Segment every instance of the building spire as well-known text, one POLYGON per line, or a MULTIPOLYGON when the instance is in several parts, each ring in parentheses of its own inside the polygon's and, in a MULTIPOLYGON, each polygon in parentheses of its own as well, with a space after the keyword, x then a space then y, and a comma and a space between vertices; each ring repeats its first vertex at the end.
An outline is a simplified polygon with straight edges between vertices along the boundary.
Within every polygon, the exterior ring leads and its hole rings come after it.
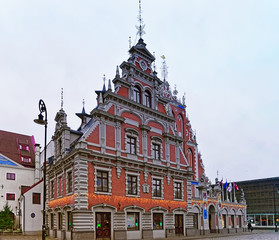
POLYGON ((161 66, 162 72, 162 77, 165 82, 168 74, 167 68, 168 68, 166 64, 165 57, 163 54, 161 57, 163 59, 162 68, 161 66))
POLYGON ((106 92, 106 85, 105 87, 106 77, 104 73, 103 78, 103 82, 104 82, 102 91, 105 92, 106 92))
POLYGON ((63 88, 61 88, 61 110, 63 110, 63 88))
POLYGON ((143 23, 142 15, 141 4, 141 0, 139 0, 139 14, 138 16, 139 26, 136 26, 137 30, 138 30, 137 35, 139 35, 140 39, 142 39, 142 35, 145 34, 144 30, 143 30, 145 26, 143 23))
POLYGON ((85 114, 85 100, 83 99, 82 105, 83 104, 82 114, 85 114))

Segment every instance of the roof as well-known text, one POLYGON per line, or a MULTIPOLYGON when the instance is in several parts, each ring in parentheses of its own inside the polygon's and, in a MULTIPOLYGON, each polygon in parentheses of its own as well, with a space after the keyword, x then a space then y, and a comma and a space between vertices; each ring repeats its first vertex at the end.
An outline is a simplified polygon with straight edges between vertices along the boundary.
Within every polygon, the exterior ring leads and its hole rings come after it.
POLYGON ((24 194, 39 184, 44 180, 42 178, 41 180, 31 186, 22 192, 22 194, 24 194))
POLYGON ((9 164, 7 160, 7 158, 25 167, 35 168, 35 143, 34 136, 31 136, 15 133, 0 130, 0 153, 5 156, 2 160, 2 164, 6 164, 7 165, 9 164), (26 161, 24 162, 21 160, 25 159, 26 161), (30 158, 30 162, 28 162, 29 160, 30 158), (5 158, 6 160, 3 159, 5 158))
POLYGON ((253 184, 261 182, 270 182, 279 181, 279 177, 271 177, 271 178, 255 179, 251 180, 237 181, 235 182, 238 184, 253 184))
POLYGON ((17 164, 16 164, 8 159, 8 158, 2 155, 0 155, 0 165, 6 165, 13 166, 17 166, 17 164))

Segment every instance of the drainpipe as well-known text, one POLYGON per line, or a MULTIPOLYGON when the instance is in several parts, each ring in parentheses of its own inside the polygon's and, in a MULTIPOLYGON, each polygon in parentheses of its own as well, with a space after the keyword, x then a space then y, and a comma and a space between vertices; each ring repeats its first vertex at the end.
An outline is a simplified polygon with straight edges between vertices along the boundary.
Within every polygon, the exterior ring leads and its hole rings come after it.
POLYGON ((23 209, 22 214, 23 218, 22 225, 23 225, 22 232, 25 232, 25 197, 22 193, 23 201, 23 209))

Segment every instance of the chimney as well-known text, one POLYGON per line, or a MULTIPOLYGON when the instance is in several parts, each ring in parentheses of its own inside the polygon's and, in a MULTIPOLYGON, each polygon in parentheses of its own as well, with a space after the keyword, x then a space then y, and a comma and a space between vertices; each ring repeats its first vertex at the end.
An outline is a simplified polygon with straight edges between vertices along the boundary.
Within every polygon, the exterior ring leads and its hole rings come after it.
POLYGON ((35 183, 39 181, 40 179, 40 144, 35 144, 35 170, 34 177, 35 183))

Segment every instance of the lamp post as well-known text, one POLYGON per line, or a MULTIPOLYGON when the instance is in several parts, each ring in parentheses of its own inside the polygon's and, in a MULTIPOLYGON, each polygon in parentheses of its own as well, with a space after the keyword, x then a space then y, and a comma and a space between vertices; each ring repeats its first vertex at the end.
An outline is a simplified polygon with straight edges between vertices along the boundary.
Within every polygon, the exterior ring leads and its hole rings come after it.
POLYGON ((45 210, 46 194, 46 150, 47 132, 47 111, 46 106, 43 100, 41 99, 40 98, 39 104, 39 108, 40 114, 38 115, 38 119, 34 119, 34 122, 38 124, 46 126, 45 127, 45 133, 44 152, 44 157, 43 174, 43 216, 42 235, 42 240, 45 240, 46 236, 45 214, 45 210), (44 117, 43 115, 44 112, 44 117))
MULTIPOLYGON (((278 187, 279 185, 278 184, 274 184, 273 187, 273 193, 274 207, 274 214, 275 228, 275 232, 278 232, 277 223, 276 219, 277 221, 276 210, 276 190, 275 192, 276 187, 278 187)), ((277 193, 279 192, 277 188, 277 193)))

